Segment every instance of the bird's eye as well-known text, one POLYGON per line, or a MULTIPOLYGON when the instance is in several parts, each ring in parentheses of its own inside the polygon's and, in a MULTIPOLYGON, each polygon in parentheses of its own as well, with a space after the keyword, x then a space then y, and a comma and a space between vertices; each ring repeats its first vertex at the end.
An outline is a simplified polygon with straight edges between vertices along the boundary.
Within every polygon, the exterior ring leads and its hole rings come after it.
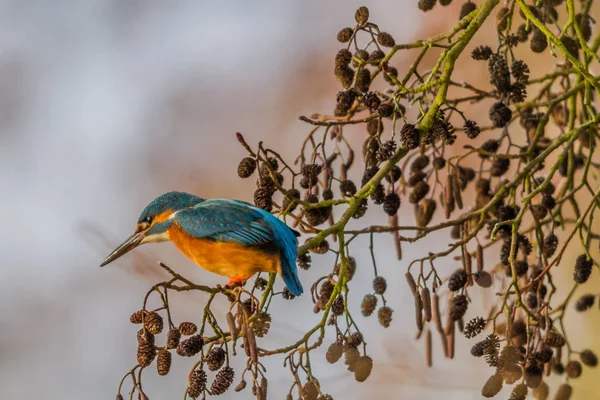
POLYGON ((144 230, 148 229, 151 225, 152 221, 152 217, 148 216, 149 217, 145 217, 139 224, 139 228, 140 230, 144 230))

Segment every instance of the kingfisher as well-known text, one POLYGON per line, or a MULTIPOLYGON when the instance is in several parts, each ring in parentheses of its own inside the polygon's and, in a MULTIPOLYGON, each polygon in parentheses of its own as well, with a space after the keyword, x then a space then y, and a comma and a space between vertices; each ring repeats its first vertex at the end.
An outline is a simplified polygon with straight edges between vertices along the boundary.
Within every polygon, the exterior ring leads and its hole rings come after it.
POLYGON ((236 284, 243 285, 247 279, 259 272, 276 273, 280 275, 288 289, 296 297, 304 292, 298 276, 296 262, 299 233, 290 228, 282 221, 270 213, 243 201, 224 199, 205 199, 188 193, 174 191, 160 195, 146 206, 140 215, 134 233, 119 246, 100 265, 105 266, 138 246, 142 244, 170 241, 187 257, 199 266, 211 272, 229 277, 227 285, 232 286, 236 284))

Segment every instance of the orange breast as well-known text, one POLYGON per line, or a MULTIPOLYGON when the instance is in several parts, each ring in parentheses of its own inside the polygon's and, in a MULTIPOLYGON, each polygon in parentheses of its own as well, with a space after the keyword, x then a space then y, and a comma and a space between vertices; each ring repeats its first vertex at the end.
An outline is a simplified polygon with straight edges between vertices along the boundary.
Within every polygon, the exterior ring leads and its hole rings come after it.
POLYGON ((175 223, 169 231, 170 239, 173 243, 181 252, 198 265, 207 270, 217 274, 229 277, 249 277, 258 272, 279 272, 279 257, 275 254, 269 254, 254 248, 233 243, 223 242, 216 242, 211 240, 194 238, 190 236, 175 223))

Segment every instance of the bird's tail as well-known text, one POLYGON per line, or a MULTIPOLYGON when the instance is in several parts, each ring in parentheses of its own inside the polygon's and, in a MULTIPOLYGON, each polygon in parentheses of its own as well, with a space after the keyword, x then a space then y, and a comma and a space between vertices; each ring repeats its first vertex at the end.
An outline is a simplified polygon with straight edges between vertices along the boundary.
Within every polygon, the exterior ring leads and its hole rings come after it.
POLYGON ((295 232, 278 219, 274 231, 279 250, 280 262, 280 273, 283 280, 290 292, 295 296, 299 296, 304 292, 298 275, 298 271, 296 261, 298 250, 298 243, 295 232))
MULTIPOLYGON (((291 293, 295 296, 300 296, 303 292, 303 288, 300 282, 297 272, 297 267, 295 261, 295 256, 291 261, 288 255, 280 254, 281 270, 281 275, 284 282, 291 293)), ((297 254, 297 250, 293 252, 297 254)), ((284 250, 282 253, 286 252, 284 250)))

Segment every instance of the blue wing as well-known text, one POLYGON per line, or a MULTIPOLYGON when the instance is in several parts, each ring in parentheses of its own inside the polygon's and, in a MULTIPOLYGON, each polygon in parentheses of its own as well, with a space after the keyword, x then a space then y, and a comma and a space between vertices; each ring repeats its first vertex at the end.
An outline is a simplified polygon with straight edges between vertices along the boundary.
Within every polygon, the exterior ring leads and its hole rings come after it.
POLYGON ((297 275, 297 268, 295 263, 297 255, 297 239, 294 231, 270 213, 244 202, 224 199, 211 199, 198 204, 192 208, 184 209, 178 212, 175 217, 175 222, 184 230, 193 237, 235 243, 250 246, 263 246, 272 248, 279 253, 281 264, 281 274, 287 286, 293 294, 298 295, 302 294, 302 288, 297 275))
POLYGON ((228 200, 215 199, 205 201, 192 208, 184 209, 177 213, 175 217, 175 222, 190 235, 197 238, 205 238, 217 241, 227 241, 249 246, 266 244, 273 241, 273 233, 263 219, 263 216, 257 208, 245 203, 228 200))

